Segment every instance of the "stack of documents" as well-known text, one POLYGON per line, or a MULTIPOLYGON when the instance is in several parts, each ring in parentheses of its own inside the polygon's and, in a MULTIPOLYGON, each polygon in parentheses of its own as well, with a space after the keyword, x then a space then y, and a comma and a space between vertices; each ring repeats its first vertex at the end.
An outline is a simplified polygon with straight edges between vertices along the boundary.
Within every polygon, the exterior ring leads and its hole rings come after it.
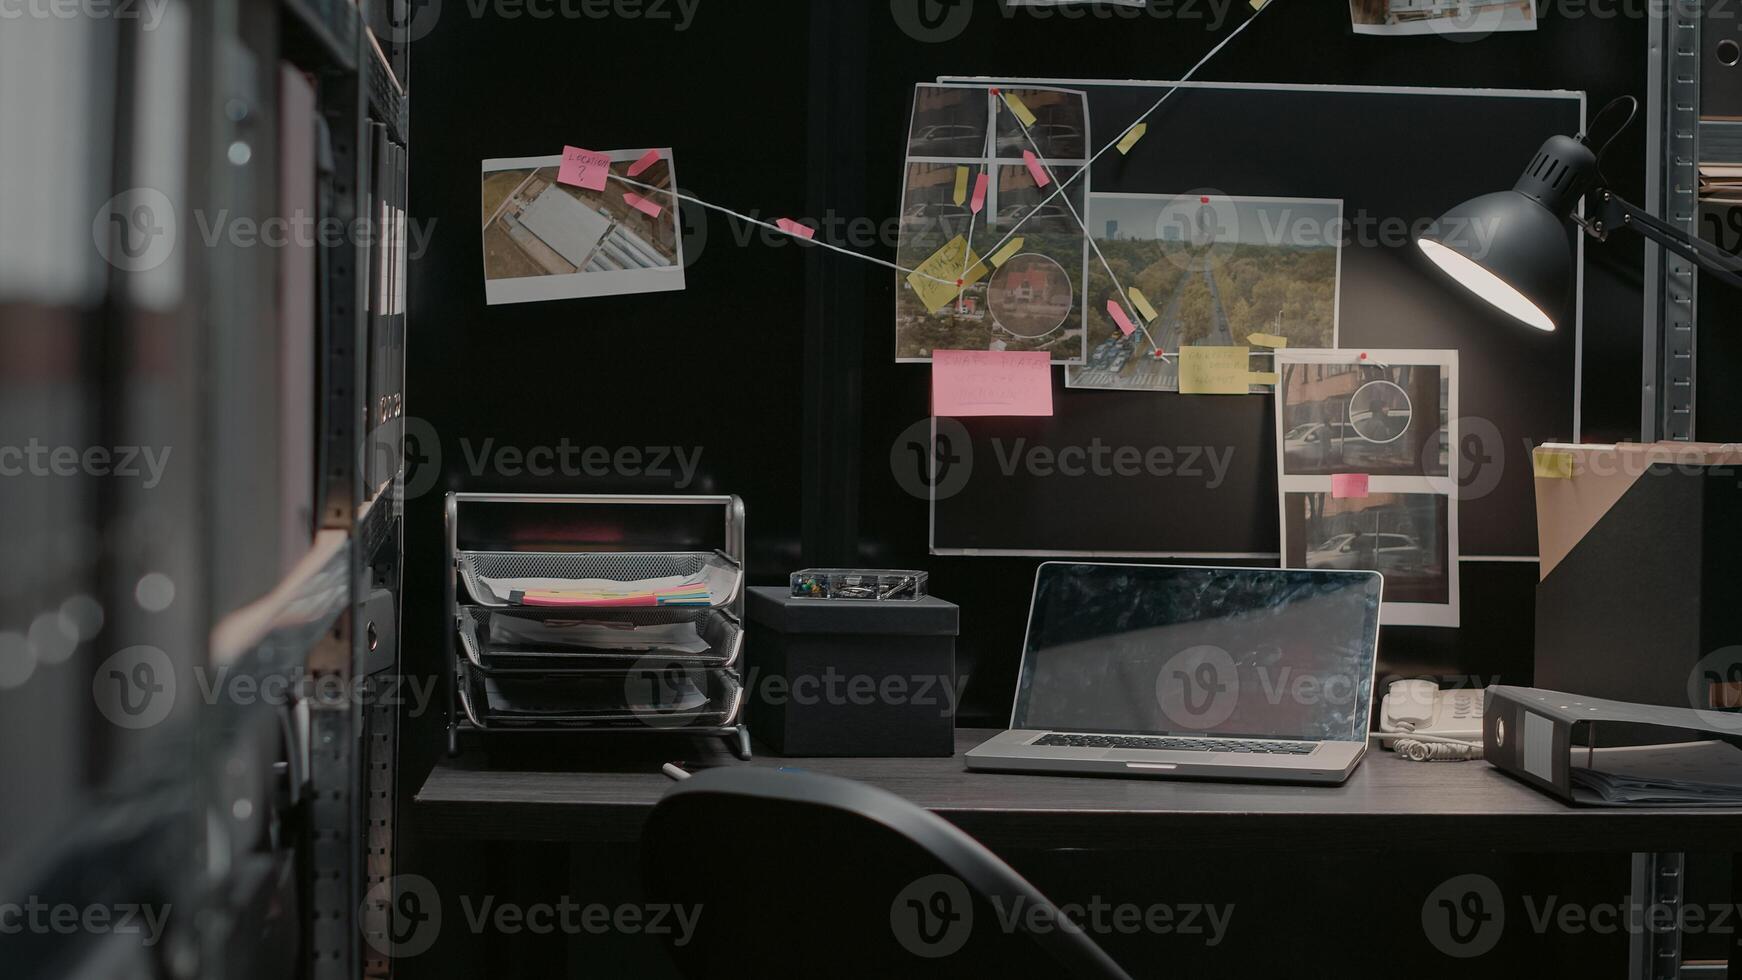
POLYGON ((1742 165, 1710 163, 1704 163, 1700 165, 1699 198, 1704 202, 1727 204, 1742 204, 1742 165))
POLYGON ((510 604, 543 607, 612 607, 617 608, 683 606, 709 607, 713 601, 711 590, 700 581, 657 588, 640 588, 613 583, 611 587, 600 587, 551 590, 514 590, 509 593, 510 604))
POLYGON ((1742 806, 1742 750, 1719 740, 1662 745, 1599 749, 1589 752, 1572 749, 1573 765, 1569 773, 1575 796, 1584 802, 1613 805, 1682 806, 1742 806))
POLYGON ((490 620, 489 639, 492 644, 505 649, 551 648, 556 649, 582 649, 606 651, 661 651, 695 654, 706 653, 711 649, 693 621, 646 625, 572 620, 530 620, 500 614, 490 620))

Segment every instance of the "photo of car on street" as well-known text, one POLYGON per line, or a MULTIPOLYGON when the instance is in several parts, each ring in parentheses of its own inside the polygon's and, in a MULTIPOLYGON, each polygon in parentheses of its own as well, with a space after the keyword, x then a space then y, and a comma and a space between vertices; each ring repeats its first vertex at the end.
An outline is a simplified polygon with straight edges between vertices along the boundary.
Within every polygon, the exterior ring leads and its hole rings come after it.
POLYGON ((905 270, 917 270, 948 247, 953 261, 965 241, 967 250, 954 301, 940 307, 933 291, 915 290, 905 271, 897 275, 896 358, 902 362, 928 362, 934 350, 1048 351, 1054 363, 1081 364, 1085 356, 1083 290, 1089 258, 1088 240, 1078 216, 1084 214, 1088 195, 1082 157, 1088 142, 1085 96, 1078 92, 1040 88, 1009 91, 1036 120, 1025 130, 1007 101, 986 86, 918 85, 916 91, 905 166, 896 263, 905 270), (983 175, 986 184, 977 210, 974 197, 983 175), (1025 149, 1035 154, 1035 169, 1022 157, 1025 149))
POLYGON ((1091 262, 1085 303, 1090 349, 1085 365, 1067 371, 1067 385, 1077 388, 1178 391, 1178 360, 1155 357, 1157 347, 1171 355, 1186 346, 1248 346, 1251 333, 1285 336, 1294 347, 1331 348, 1338 344, 1341 202, 1334 200, 1259 198, 1192 194, 1169 195, 1093 194, 1089 203, 1088 227, 1106 264, 1091 262), (1141 316, 1128 294, 1134 287, 1144 295, 1158 316, 1141 331, 1127 337, 1106 310, 1108 299, 1141 316))
MULTIPOLYGON (((684 271, 671 152, 662 149, 660 159, 632 178, 635 184, 609 179, 603 192, 558 182, 561 157, 484 160, 481 170, 483 246, 487 301, 490 305, 684 289, 684 271), (634 206, 627 194, 635 194, 660 211, 657 216, 634 206)), ((621 178, 648 150, 613 151, 610 173, 621 178)))
POLYGON ((1355 362, 1283 364, 1278 389, 1282 417, 1281 448, 1285 476, 1310 476, 1357 472, 1377 476, 1449 477, 1451 448, 1448 440, 1449 378, 1435 365, 1387 365, 1355 362))
POLYGON ((1290 349, 1275 353, 1279 379, 1274 407, 1283 555, 1285 567, 1378 571, 1385 575, 1383 624, 1455 628, 1461 623, 1458 473, 1452 468, 1451 447, 1458 445, 1461 424, 1457 350, 1352 349, 1290 349))
POLYGON ((987 136, 990 125, 989 91, 983 87, 917 85, 907 152, 908 158, 983 159, 989 154, 987 136))
POLYGON ((1331 493, 1292 493, 1284 495, 1288 548, 1287 567, 1335 570, 1372 570, 1384 574, 1384 598, 1387 603, 1447 604, 1450 595, 1447 498, 1438 495, 1376 493, 1361 499, 1335 499, 1331 493))

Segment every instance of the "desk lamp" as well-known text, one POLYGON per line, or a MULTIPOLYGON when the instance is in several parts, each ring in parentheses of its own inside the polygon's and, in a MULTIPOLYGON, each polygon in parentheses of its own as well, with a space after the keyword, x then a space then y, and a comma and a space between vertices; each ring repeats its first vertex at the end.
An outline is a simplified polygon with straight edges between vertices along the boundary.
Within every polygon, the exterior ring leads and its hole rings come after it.
POLYGON ((1618 105, 1631 104, 1628 119, 1599 149, 1593 150, 1587 137, 1553 136, 1543 145, 1513 189, 1477 197, 1448 211, 1416 240, 1423 252, 1459 284, 1519 322, 1546 332, 1554 331, 1569 295, 1575 257, 1566 235, 1569 222, 1577 223, 1594 238, 1606 241, 1611 229, 1626 228, 1689 260, 1735 288, 1742 289, 1742 260, 1662 221, 1611 191, 1601 170, 1602 155, 1637 114, 1638 100, 1626 95, 1599 111, 1598 120, 1618 105), (1589 217, 1573 214, 1579 201, 1590 197, 1589 217))

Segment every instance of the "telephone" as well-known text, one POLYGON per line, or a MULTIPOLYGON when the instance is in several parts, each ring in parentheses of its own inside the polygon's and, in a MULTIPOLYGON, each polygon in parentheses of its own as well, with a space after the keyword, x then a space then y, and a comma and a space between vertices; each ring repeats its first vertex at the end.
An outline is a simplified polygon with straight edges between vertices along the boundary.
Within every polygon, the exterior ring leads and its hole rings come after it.
POLYGON ((1380 740, 1383 745, 1414 761, 1463 761, 1482 757, 1483 691, 1475 689, 1440 690, 1433 682, 1424 680, 1402 680, 1393 682, 1381 705, 1380 740))

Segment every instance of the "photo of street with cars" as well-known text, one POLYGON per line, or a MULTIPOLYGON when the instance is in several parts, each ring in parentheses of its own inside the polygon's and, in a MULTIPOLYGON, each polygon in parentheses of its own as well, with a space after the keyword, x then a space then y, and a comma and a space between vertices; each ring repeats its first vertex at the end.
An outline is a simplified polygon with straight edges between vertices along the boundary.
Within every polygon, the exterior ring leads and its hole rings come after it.
POLYGON ((1274 408, 1283 554, 1285 567, 1376 570, 1386 575, 1382 623, 1456 628, 1461 621, 1458 475, 1450 458, 1460 436, 1457 350, 1321 349, 1289 348, 1276 353, 1278 381, 1274 408))
POLYGON ((1186 346, 1248 346, 1251 333, 1285 336, 1294 347, 1331 348, 1338 344, 1341 201, 1330 200, 1255 198, 1202 194, 1157 195, 1095 194, 1090 197, 1089 228, 1106 266, 1097 259, 1090 267, 1086 305, 1090 349, 1084 366, 1066 371, 1070 387, 1124 390, 1178 391, 1178 360, 1154 357, 1157 347, 1171 355, 1186 346), (1136 312, 1127 292, 1134 287, 1144 295, 1158 316, 1142 331, 1127 337, 1106 310, 1107 300, 1118 300, 1124 309, 1136 312))
POLYGON ((1055 364, 1081 364, 1085 356, 1083 288, 1090 256, 1080 216, 1086 213, 1087 177, 1082 171, 1088 135, 1085 97, 1079 92, 1048 89, 1014 89, 995 95, 988 86, 918 85, 916 91, 904 179, 896 263, 905 270, 919 269, 945 249, 960 268, 947 270, 945 277, 964 280, 947 305, 937 290, 915 288, 905 272, 898 276, 896 307, 896 359, 903 362, 927 362, 935 350, 1047 351, 1055 364), (1035 118, 1025 129, 1006 94, 1035 118), (976 209, 976 195, 982 176, 986 183, 976 209), (1035 156, 1033 167, 1024 157, 1025 149, 1035 156))
POLYGON ((1285 476, 1309 476, 1356 472, 1377 476, 1449 477, 1451 448, 1447 428, 1449 408, 1449 378, 1435 365, 1389 365, 1344 362, 1283 364, 1278 389, 1282 419, 1281 448, 1285 476))
POLYGON ((1285 495, 1287 567, 1336 570, 1372 570, 1384 574, 1384 597, 1387 603, 1445 604, 1450 596, 1449 555, 1449 518, 1446 498, 1435 494, 1377 493, 1358 499, 1337 499, 1331 493, 1291 493, 1285 495))

